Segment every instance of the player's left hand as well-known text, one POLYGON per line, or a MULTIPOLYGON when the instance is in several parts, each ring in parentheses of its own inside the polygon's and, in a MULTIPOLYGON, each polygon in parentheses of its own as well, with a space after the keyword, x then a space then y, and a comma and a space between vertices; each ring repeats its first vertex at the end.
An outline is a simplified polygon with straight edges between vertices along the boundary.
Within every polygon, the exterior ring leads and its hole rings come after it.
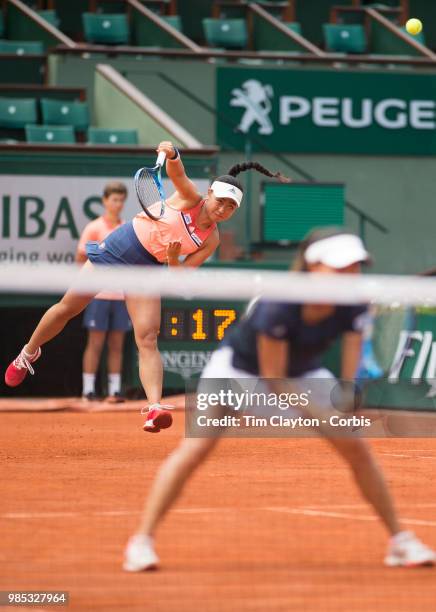
POLYGON ((171 265, 177 265, 178 263, 178 259, 180 255, 181 247, 181 242, 182 241, 179 240, 175 241, 171 241, 167 246, 167 256, 168 264, 171 265))

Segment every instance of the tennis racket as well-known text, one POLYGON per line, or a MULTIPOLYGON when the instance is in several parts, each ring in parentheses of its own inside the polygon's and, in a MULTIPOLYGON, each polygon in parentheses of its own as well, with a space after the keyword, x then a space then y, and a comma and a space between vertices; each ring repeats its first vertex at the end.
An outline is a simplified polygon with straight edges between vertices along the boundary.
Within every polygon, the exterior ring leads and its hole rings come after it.
POLYGON ((164 215, 165 209, 165 195, 161 178, 162 167, 165 162, 166 156, 166 152, 160 152, 157 158, 155 166, 151 168, 145 167, 139 169, 136 173, 134 179, 136 193, 140 204, 145 213, 153 220, 159 220, 164 215))

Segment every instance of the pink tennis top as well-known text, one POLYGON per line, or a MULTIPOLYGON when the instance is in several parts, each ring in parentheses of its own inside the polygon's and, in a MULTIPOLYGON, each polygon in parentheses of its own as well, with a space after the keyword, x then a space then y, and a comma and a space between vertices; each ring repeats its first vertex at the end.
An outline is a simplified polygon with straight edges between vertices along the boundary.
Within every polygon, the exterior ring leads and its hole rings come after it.
MULTIPOLYGON (((209 228, 202 230, 198 228, 197 223, 198 216, 206 200, 202 200, 194 207, 185 211, 177 210, 167 205, 163 217, 156 221, 147 216, 144 212, 137 215, 133 220, 133 228, 142 246, 160 262, 165 262, 167 258, 166 252, 167 246, 171 241, 181 241, 181 247, 180 254, 186 256, 198 250, 207 238, 216 228, 216 223, 212 224, 209 228)), ((160 208, 160 203, 156 203, 156 210, 157 215, 160 208)))
MULTIPOLYGON (((100 216, 86 225, 81 235, 77 248, 77 252, 86 257, 86 243, 92 241, 101 242, 112 232, 125 222, 124 220, 120 220, 120 222, 116 224, 111 224, 104 216, 100 216)), ((116 300, 124 300, 124 294, 114 293, 116 292, 100 292, 95 299, 116 300)))

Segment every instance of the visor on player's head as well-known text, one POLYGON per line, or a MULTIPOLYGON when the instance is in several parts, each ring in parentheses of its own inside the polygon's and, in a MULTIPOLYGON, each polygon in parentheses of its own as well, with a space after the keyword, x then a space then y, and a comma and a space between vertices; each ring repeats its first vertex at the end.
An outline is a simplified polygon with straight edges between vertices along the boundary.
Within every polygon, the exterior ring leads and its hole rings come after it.
POLYGON ((363 263, 371 263, 371 258, 362 241, 359 237, 352 234, 339 234, 331 237, 324 238, 309 245, 304 254, 305 261, 310 264, 315 263, 320 263, 338 269, 344 268, 358 262, 363 263))
POLYGON ((214 181, 211 186, 212 191, 216 197, 227 198, 231 199, 240 207, 243 195, 243 192, 238 188, 232 184, 219 181, 214 181))

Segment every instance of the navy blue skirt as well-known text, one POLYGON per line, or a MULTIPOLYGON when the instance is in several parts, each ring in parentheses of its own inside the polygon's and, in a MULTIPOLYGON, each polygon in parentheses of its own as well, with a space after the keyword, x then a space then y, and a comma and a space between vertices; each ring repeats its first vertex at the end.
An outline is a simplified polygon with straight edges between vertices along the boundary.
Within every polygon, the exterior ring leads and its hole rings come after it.
POLYGON ((130 222, 122 225, 111 233, 106 239, 101 242, 88 242, 86 245, 86 253, 89 260, 94 264, 111 265, 163 265, 150 253, 141 244, 135 233, 132 222, 130 222))

